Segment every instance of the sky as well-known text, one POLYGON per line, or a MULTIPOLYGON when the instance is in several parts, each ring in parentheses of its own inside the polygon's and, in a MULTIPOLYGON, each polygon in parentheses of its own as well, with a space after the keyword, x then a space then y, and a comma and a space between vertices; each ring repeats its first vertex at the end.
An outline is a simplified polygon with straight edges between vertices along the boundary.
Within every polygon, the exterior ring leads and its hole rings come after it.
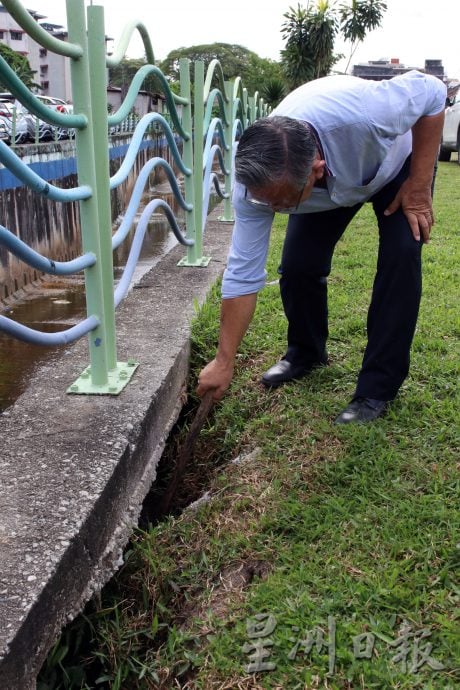
MULTIPOLYGON (((284 20, 283 15, 291 7, 297 7, 298 0, 232 0, 225 2, 213 0, 141 0, 94 0, 93 4, 105 6, 106 33, 116 40, 126 23, 133 19, 140 19, 145 25, 150 35, 156 59, 163 59, 171 50, 196 44, 220 42, 240 44, 264 58, 279 60, 283 44, 280 29, 284 20)), ((399 58, 400 62, 409 66, 423 67, 425 59, 442 59, 447 77, 460 79, 460 50, 458 40, 460 29, 460 0, 386 0, 388 8, 381 28, 369 33, 355 54, 354 63, 383 58, 399 58)), ((22 0, 27 7, 47 15, 47 21, 66 25, 65 0, 22 0)), ((143 53, 141 41, 133 38, 128 51, 128 57, 140 57, 143 53)), ((336 52, 348 53, 346 46, 337 41, 336 52)), ((337 64, 338 69, 345 70, 347 60, 343 60, 337 64)), ((308 0, 299 2, 305 7, 308 0)), ((85 0, 88 5, 92 0, 85 0)))

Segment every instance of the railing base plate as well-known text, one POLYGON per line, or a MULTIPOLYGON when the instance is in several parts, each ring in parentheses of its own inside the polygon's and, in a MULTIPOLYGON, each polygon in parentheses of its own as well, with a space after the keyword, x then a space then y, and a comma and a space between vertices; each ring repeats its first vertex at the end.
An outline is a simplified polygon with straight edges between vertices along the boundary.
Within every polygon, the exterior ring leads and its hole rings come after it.
POLYGON ((177 266, 182 267, 207 267, 212 257, 202 257, 194 261, 189 261, 187 257, 183 257, 177 264, 177 266))
POLYGON ((234 221, 234 217, 226 218, 228 217, 223 216, 219 216, 218 219, 218 221, 228 223, 233 223, 234 221))
POLYGON ((91 376, 91 366, 87 367, 73 384, 65 391, 70 394, 91 395, 117 395, 124 389, 131 379, 139 364, 140 363, 130 360, 127 362, 117 362, 116 368, 108 372, 108 380, 106 384, 102 385, 96 385, 92 383, 91 376))

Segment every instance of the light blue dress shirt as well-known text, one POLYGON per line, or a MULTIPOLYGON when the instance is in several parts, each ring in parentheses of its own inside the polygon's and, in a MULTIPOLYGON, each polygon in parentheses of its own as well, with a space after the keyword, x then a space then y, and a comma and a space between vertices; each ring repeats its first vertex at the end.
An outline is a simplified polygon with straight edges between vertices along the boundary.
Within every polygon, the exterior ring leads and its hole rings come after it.
MULTIPOLYGON (((286 209, 285 213, 311 213, 366 202, 396 176, 411 151, 412 141, 411 129, 420 117, 438 114, 445 108, 446 87, 438 78, 414 70, 388 80, 372 81, 344 75, 327 77, 309 82, 290 93, 272 113, 298 119, 312 124, 320 141, 330 174, 327 178, 327 189, 314 187, 310 196, 295 210, 286 209)), ((236 181, 233 192, 235 220, 231 247, 223 279, 222 292, 223 299, 257 292, 265 285, 266 275, 265 267, 274 212, 267 207, 258 207, 245 199, 245 187, 236 181)))

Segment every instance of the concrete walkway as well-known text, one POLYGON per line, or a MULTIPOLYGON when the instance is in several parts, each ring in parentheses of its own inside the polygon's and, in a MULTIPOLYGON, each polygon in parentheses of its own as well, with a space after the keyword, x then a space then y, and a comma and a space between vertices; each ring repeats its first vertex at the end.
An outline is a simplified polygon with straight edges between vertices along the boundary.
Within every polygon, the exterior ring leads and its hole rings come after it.
POLYGON ((184 247, 177 246, 152 269, 130 293, 117 312, 118 361, 133 358, 141 363, 130 384, 118 397, 66 395, 66 389, 88 364, 87 340, 60 350, 34 375, 25 394, 0 417, 0 690, 29 690, 35 687, 36 675, 63 625, 79 613, 92 594, 101 588, 120 565, 122 551, 138 519, 143 500, 155 478, 165 441, 183 405, 188 372, 190 324, 194 314, 194 301, 203 304, 209 289, 224 269, 233 225, 217 221, 220 210, 216 208, 208 220, 203 252, 213 258, 208 268, 177 268, 176 263, 184 254, 184 247))

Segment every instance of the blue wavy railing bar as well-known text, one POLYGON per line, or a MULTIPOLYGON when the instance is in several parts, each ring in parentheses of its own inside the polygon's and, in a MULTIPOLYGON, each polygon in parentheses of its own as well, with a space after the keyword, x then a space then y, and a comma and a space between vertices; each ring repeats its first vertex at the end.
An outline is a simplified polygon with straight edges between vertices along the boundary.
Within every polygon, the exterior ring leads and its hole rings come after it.
POLYGON ((92 266, 96 264, 96 255, 89 253, 65 262, 55 261, 43 256, 31 248, 5 227, 0 224, 0 245, 5 247, 18 258, 25 262, 30 266, 45 273, 64 276, 74 274, 92 266))
POLYGON ((188 239, 183 235, 172 210, 165 200, 155 199, 148 203, 144 209, 138 222, 126 264, 123 274, 115 290, 114 296, 115 306, 118 306, 127 293, 142 247, 142 245, 151 215, 158 209, 162 209, 167 217, 170 227, 176 238, 182 245, 189 246, 193 245, 193 241, 188 239))
MULTIPOLYGON (((202 233, 204 233, 209 205, 211 181, 216 188, 216 179, 220 190, 220 184, 217 175, 214 173, 211 174, 213 163, 216 157, 218 158, 221 171, 226 175, 230 175, 230 170, 226 169, 222 151, 216 143, 211 148, 207 157, 203 179, 203 185, 204 189, 203 196, 203 208, 202 233)), ((222 192, 218 195, 225 199, 229 197, 228 193, 220 191, 222 192)))
POLYGON ((138 20, 131 20, 124 28, 120 37, 117 42, 117 47, 112 56, 107 56, 106 61, 106 66, 110 68, 118 66, 123 59, 134 31, 138 30, 142 39, 145 50, 146 61, 151 64, 155 64, 154 53, 148 32, 144 24, 138 20))
POLYGON ((92 195, 92 191, 90 187, 86 185, 68 189, 62 189, 51 184, 39 176, 28 166, 2 141, 0 141, 0 162, 12 172, 19 179, 35 191, 55 201, 64 202, 78 201, 90 198, 92 195))
POLYGON ((212 183, 214 187, 216 194, 222 199, 227 199, 229 195, 226 192, 222 191, 222 190, 218 176, 214 171, 210 175, 210 180, 212 183))
POLYGON ((123 162, 118 171, 110 178, 110 188, 113 189, 119 186, 128 176, 135 162, 144 135, 148 127, 155 122, 160 124, 165 134, 171 152, 174 160, 182 174, 189 176, 192 174, 192 170, 184 165, 171 129, 164 117, 158 113, 151 113, 143 116, 136 126, 132 139, 130 143, 123 162))
POLYGON ((223 70, 219 60, 216 58, 209 63, 203 87, 203 94, 205 103, 212 99, 210 94, 212 82, 213 82, 217 76, 218 86, 225 103, 229 103, 229 98, 225 85, 225 80, 223 70))
POLYGON ((124 101, 116 113, 112 114, 108 117, 108 124, 111 126, 118 124, 128 116, 134 104, 138 94, 146 77, 153 74, 161 84, 163 88, 167 106, 175 127, 181 137, 185 140, 190 139, 191 133, 185 131, 177 113, 176 104, 184 105, 188 105, 188 100, 177 95, 172 92, 166 79, 160 69, 153 65, 145 65, 138 70, 133 79, 124 101))
POLYGON ((204 118, 204 122, 203 127, 205 132, 206 132, 213 118, 213 113, 215 106, 215 102, 217 101, 219 109, 219 113, 221 122, 224 126, 229 124, 228 123, 225 110, 225 100, 221 92, 217 89, 213 89, 210 93, 207 101, 205 113, 204 118))
POLYGON ((206 141, 203 154, 204 162, 206 161, 213 143, 214 138, 217 131, 224 150, 229 150, 230 145, 226 143, 224 130, 223 129, 221 120, 218 118, 214 118, 211 122, 207 131, 206 137, 206 141))
POLYGON ((182 209, 186 211, 192 211, 194 206, 187 204, 181 192, 173 170, 169 164, 163 158, 155 157, 145 163, 140 172, 135 183, 130 200, 123 219, 119 227, 112 238, 112 249, 114 250, 120 246, 129 233, 143 196, 148 179, 151 173, 158 167, 163 168, 167 175, 173 193, 177 202, 182 209))
POLYGON ((72 343, 89 333, 100 325, 100 320, 94 315, 89 317, 72 327, 63 331, 52 333, 41 332, 18 323, 4 316, 0 316, 0 330, 9 335, 21 341, 42 346, 58 346, 72 343))

